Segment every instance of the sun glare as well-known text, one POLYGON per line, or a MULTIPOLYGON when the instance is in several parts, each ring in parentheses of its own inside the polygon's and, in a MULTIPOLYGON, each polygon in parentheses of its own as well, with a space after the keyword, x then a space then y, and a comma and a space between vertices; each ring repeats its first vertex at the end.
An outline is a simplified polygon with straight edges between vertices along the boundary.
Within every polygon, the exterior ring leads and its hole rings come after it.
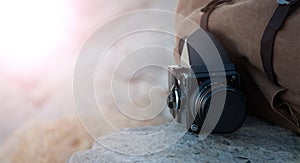
POLYGON ((68 27, 69 13, 70 15, 68 4, 65 3, 68 1, 58 0, 4 0, 0 2, 0 68, 9 71, 18 71, 22 72, 27 71, 32 71, 41 65, 52 57, 54 52, 59 45, 64 41, 68 27))

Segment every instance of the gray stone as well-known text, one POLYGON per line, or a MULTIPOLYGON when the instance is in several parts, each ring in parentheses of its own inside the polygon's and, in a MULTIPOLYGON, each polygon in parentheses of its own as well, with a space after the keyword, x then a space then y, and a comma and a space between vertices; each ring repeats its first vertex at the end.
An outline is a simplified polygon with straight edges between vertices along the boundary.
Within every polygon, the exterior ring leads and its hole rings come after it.
POLYGON ((132 129, 126 129, 98 139, 94 144, 92 149, 78 152, 71 157, 68 161, 69 163, 86 162, 162 162, 241 162, 245 163, 256 162, 300 162, 300 137, 289 131, 280 127, 271 125, 249 116, 242 128, 231 134, 220 135, 216 134, 209 135, 206 139, 200 140, 197 135, 190 133, 183 133, 179 126, 171 128, 165 125, 154 127, 144 127, 132 129), (152 133, 157 133, 161 131, 165 131, 157 137, 152 133), (135 136, 146 137, 146 139, 139 139, 135 136), (171 139, 175 137, 178 141, 171 139), (152 137, 152 139, 147 138, 152 137))

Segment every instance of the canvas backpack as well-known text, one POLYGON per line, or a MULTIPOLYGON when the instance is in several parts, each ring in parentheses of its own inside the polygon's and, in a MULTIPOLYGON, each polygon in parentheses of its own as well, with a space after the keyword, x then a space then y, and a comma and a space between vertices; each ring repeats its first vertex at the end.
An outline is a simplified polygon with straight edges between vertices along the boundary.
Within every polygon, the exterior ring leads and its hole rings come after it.
MULTIPOLYGON (((300 9, 297 11, 300 1, 294 0, 228 0, 179 0, 177 9, 177 13, 198 24, 202 24, 203 28, 215 34, 228 52, 230 56, 237 66, 238 70, 241 74, 242 84, 242 88, 247 97, 248 108, 249 112, 268 121, 300 133, 300 54, 300 9)), ((176 29, 178 38, 189 34, 187 30, 190 26, 183 21, 179 21, 178 15, 176 20, 176 29)), ((175 47, 175 53, 179 50, 175 47)))

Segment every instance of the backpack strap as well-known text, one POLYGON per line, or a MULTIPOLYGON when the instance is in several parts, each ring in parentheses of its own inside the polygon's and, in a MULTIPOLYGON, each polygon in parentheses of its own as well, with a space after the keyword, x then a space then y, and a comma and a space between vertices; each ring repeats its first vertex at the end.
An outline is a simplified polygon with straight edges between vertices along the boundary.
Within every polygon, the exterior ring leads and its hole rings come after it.
POLYGON ((224 3, 230 2, 233 0, 212 0, 212 1, 208 3, 205 7, 201 9, 201 12, 203 12, 203 14, 200 21, 200 27, 206 31, 210 30, 208 28, 208 21, 209 17, 213 10, 219 6, 224 3))
POLYGON ((277 83, 273 67, 273 53, 275 40, 277 33, 284 25, 285 20, 300 6, 300 1, 298 0, 277 0, 278 6, 274 13, 265 30, 261 42, 261 57, 263 65, 264 70, 268 78, 275 84, 277 84, 277 83))

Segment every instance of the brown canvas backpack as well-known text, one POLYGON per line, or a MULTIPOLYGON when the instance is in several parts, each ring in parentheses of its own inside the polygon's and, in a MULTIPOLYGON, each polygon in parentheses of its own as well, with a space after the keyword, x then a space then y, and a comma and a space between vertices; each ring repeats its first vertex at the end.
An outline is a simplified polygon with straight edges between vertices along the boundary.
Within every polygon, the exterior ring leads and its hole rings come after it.
MULTIPOLYGON (((280 9, 276 0, 180 0, 177 9, 177 13, 198 24, 202 23, 202 27, 215 34, 222 43, 232 58, 241 74, 243 90, 247 97, 249 106, 248 108, 249 112, 263 118, 268 121, 300 133, 300 68, 300 9, 292 8, 293 12, 284 12, 289 9, 287 4, 279 5, 286 7, 280 9), (283 19, 282 24, 279 19, 283 19)), ((187 29, 192 27, 177 18, 176 25, 176 30, 179 38, 189 34, 187 29)), ((290 0, 298 4, 297 0, 290 0)), ((177 47, 174 51, 177 52, 177 47)), ((282 2, 289 2, 284 0, 282 2)))

